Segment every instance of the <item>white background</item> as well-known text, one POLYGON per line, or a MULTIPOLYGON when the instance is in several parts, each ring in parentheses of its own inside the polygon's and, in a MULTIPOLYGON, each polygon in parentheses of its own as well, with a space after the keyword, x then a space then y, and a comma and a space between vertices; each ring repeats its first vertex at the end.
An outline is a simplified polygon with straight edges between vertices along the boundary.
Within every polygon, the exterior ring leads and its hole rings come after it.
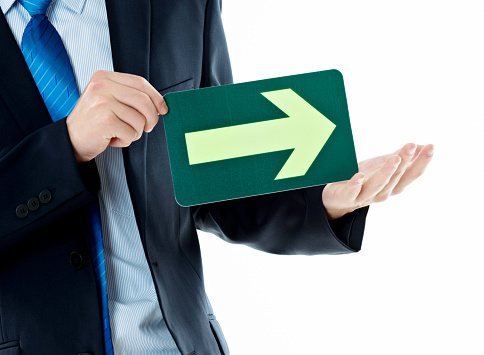
POLYGON ((203 234, 201 239, 207 291, 226 336, 233 355, 286 354, 440 354, 484 354, 483 219, 484 178, 482 137, 484 133, 484 1, 398 1, 224 0, 223 18, 232 61, 235 83, 335 68, 341 71, 344 77, 357 155, 359 160, 391 152, 408 142, 435 144, 435 157, 424 176, 402 194, 370 208, 362 251, 356 254, 339 256, 274 256, 223 242, 211 235, 203 234))

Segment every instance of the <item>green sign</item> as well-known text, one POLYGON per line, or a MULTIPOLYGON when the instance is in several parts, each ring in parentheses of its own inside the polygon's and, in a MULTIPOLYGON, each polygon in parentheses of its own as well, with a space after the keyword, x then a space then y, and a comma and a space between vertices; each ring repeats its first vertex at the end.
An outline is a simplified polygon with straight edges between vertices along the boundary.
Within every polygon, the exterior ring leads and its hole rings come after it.
POLYGON ((326 71, 167 94, 165 98, 170 111, 164 118, 172 174, 177 201, 182 207, 312 186, 348 179, 358 171, 342 76, 337 70, 326 71))

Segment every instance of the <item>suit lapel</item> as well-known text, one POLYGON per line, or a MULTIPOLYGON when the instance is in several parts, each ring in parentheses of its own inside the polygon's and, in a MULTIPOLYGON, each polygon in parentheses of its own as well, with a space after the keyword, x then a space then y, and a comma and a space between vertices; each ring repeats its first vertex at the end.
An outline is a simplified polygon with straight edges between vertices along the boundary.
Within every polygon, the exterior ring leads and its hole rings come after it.
POLYGON ((149 79, 150 30, 150 4, 149 0, 124 1, 114 0, 106 0, 106 4, 110 34, 111 46, 113 58, 114 70, 120 72, 135 74, 149 79))
MULTIPOLYGON (((106 5, 109 27, 114 70, 120 72, 134 74, 149 79, 150 37, 151 14, 149 0, 124 1, 114 0, 106 0, 106 5)), ((143 244, 145 246, 145 238, 147 203, 146 164, 147 140, 146 132, 139 140, 133 143, 127 148, 123 148, 123 155, 128 185, 138 226, 143 244)))
POLYGON ((0 11, 0 96, 3 98, 25 135, 27 135, 40 128, 52 122, 51 118, 44 103, 21 52, 6 20, 2 12, 0 11))

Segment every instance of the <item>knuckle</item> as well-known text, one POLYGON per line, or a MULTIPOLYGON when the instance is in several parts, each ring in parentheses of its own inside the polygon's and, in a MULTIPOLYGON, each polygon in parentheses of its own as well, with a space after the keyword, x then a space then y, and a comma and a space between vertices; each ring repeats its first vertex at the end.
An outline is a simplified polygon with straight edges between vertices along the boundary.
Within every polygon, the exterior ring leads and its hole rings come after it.
POLYGON ((97 79, 104 78, 106 75, 107 71, 103 70, 98 70, 94 72, 92 76, 92 79, 97 79))
POLYGON ((110 101, 107 97, 103 96, 97 96, 93 99, 92 103, 92 107, 96 109, 102 109, 107 107, 110 105, 110 101))
POLYGON ((157 125, 159 121, 159 116, 157 115, 155 115, 153 122, 153 127, 157 125))
POLYGON ((138 90, 143 90, 143 91, 150 85, 147 79, 141 76, 135 75, 132 76, 133 80, 133 83, 136 88, 138 88, 138 90))
POLYGON ((96 92, 102 89, 103 89, 105 84, 103 79, 99 78, 94 78, 94 74, 92 78, 86 87, 86 91, 89 92, 96 92))
POLYGON ((100 125, 105 127, 109 126, 113 126, 117 120, 114 114, 103 114, 105 115, 101 115, 99 119, 99 123, 100 125))
POLYGON ((133 113, 133 114, 131 117, 130 123, 135 130, 140 133, 142 132, 145 126, 146 120, 144 116, 142 114, 138 113, 133 113))
POLYGON ((144 106, 149 106, 150 104, 152 105, 151 99, 150 99, 148 95, 144 93, 140 93, 139 98, 139 102, 144 106))
POLYGON ((147 124, 151 126, 152 126, 156 125, 159 120, 159 116, 157 112, 154 112, 153 114, 148 117, 147 124))
POLYGON ((146 78, 142 77, 139 77, 140 83, 143 87, 147 87, 151 86, 151 85, 146 78))
POLYGON ((143 132, 141 128, 141 130, 136 128, 134 129, 133 130, 131 141, 135 141, 139 140, 142 136, 143 132))

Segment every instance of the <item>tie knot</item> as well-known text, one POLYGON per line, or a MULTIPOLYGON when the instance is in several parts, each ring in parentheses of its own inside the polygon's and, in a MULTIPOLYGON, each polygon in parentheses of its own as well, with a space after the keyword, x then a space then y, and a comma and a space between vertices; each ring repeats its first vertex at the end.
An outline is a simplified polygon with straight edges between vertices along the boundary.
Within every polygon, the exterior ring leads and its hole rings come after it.
POLYGON ((52 1, 53 0, 18 0, 21 5, 27 10, 30 15, 30 16, 39 15, 45 15, 47 10, 50 5, 52 1))

